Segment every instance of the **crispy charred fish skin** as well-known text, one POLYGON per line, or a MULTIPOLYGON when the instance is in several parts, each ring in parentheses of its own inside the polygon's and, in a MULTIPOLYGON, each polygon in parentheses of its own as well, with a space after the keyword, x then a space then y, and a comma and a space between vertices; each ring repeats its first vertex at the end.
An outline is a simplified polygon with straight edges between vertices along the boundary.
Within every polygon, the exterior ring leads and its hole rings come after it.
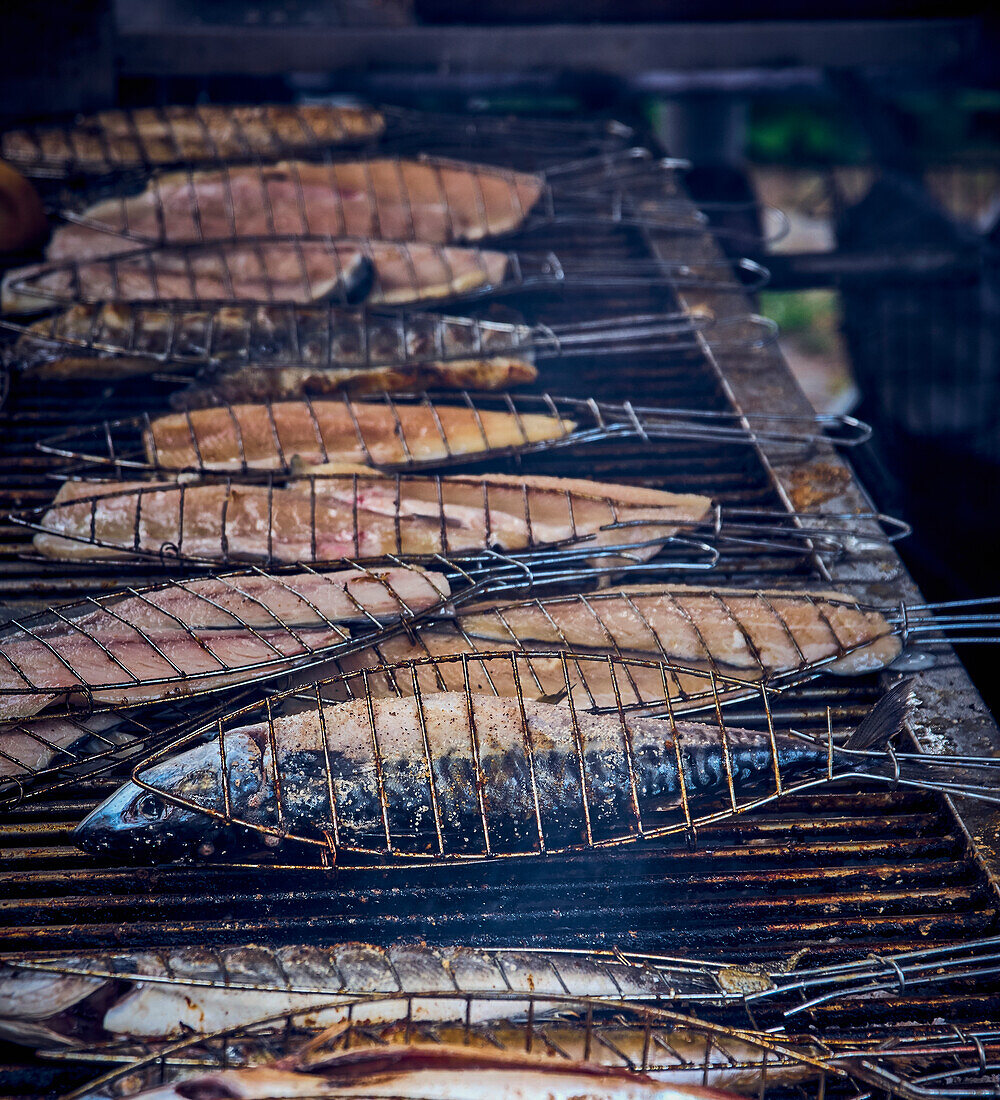
MULTIPOLYGON (((398 318, 359 309, 281 305, 240 305, 173 309, 115 302, 79 304, 35 322, 14 347, 21 370, 30 377, 49 380, 76 377, 111 378, 202 364, 201 386, 212 393, 212 400, 265 400, 341 391, 388 390, 441 386, 491 389, 533 380, 537 374, 528 352, 520 350, 532 332, 527 326, 417 313, 398 318)), ((194 393, 185 402, 193 407, 194 393)))
POLYGON ((285 236, 355 237, 440 244, 471 242, 517 230, 539 200, 545 184, 542 177, 478 164, 393 158, 321 163, 298 161, 154 174, 141 192, 132 196, 101 199, 55 229, 46 252, 50 260, 87 258, 129 248, 129 240, 155 244, 285 236))
MULTIPOLYGON (((545 703, 443 692, 420 699, 359 700, 273 719, 273 738, 266 724, 241 727, 171 758, 147 768, 142 781, 180 802, 162 800, 130 782, 80 824, 74 838, 85 850, 174 857, 202 851, 245 847, 255 829, 321 841, 336 834, 340 847, 399 857, 432 855, 441 848, 456 855, 524 853, 636 838, 638 814, 677 806, 681 792, 680 758, 688 802, 726 793, 729 769, 742 796, 774 784, 775 763, 769 734, 731 728, 724 740, 717 728, 690 722, 676 722, 680 753, 674 743, 670 724, 658 719, 582 714, 545 703)), ((784 776, 823 773, 828 760, 825 746, 777 734, 778 761, 784 776)))
POLYGON ((68 175, 80 172, 99 174, 116 170, 177 163, 239 159, 332 147, 376 138, 385 130, 385 120, 379 111, 365 107, 322 105, 202 105, 103 111, 78 117, 72 125, 7 131, 0 138, 0 156, 30 173, 68 175))
POLYGON ((523 1016, 530 1004, 511 994, 532 995, 536 1014, 558 1011, 560 1002, 540 1000, 545 994, 583 996, 612 1000, 672 1001, 685 992, 704 993, 715 988, 706 977, 580 952, 565 953, 399 943, 383 946, 349 942, 330 947, 304 946, 271 947, 254 945, 213 949, 188 947, 130 954, 120 952, 42 961, 53 969, 37 970, 0 966, 0 1035, 31 1027, 45 1030, 45 1041, 71 1041, 87 1028, 90 1040, 117 1038, 166 1039, 188 1032, 209 1033, 288 1012, 302 1012, 304 1025, 322 1029, 347 1019, 388 1025, 412 1012, 416 1021, 464 1020, 468 1009, 470 1022, 523 1016), (421 994, 410 1011, 404 999, 382 997, 366 1005, 335 1003, 367 994, 394 994, 421 994), (434 992, 474 994, 471 1003, 457 996, 433 997, 434 992), (91 997, 97 994, 101 1006, 95 1023, 91 997))
POLYGON ((81 605, 0 631, 0 720, 36 715, 49 704, 83 696, 79 685, 87 685, 91 702, 124 704, 188 693, 207 686, 237 683, 284 659, 309 656, 315 650, 348 638, 348 623, 389 621, 437 605, 450 591, 444 576, 399 567, 379 570, 343 570, 326 574, 310 572, 278 577, 250 574, 183 581, 81 605))
POLYGON ((44 556, 64 560, 128 557, 134 553, 183 555, 203 561, 312 562, 461 553, 474 553, 490 549, 514 551, 584 539, 586 547, 639 546, 629 553, 651 558, 667 538, 705 517, 712 503, 706 498, 627 486, 560 478, 483 475, 476 477, 402 477, 365 473, 307 478, 280 489, 260 484, 93 483, 65 482, 43 518, 33 546, 44 556))

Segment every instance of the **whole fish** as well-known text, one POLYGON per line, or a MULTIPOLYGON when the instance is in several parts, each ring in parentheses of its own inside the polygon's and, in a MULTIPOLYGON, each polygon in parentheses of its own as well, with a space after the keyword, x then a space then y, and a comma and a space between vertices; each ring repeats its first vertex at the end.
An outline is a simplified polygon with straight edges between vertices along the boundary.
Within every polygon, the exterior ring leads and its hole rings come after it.
MULTIPOLYGON (((779 772, 785 791, 797 780, 823 779, 829 770, 891 779, 896 771, 887 753, 858 758, 790 734, 755 731, 629 715, 595 715, 536 701, 447 692, 418 698, 364 699, 332 705, 304 702, 296 713, 251 722, 252 712, 241 712, 215 737, 144 767, 138 774, 144 784, 126 783, 79 825, 73 837, 85 851, 170 859, 243 850, 287 839, 365 855, 401 859, 526 855, 620 843, 656 834, 649 822, 666 813, 663 833, 685 829, 685 809, 695 822, 749 807, 774 794, 779 772)), ((881 746, 902 728, 910 689, 904 682, 882 699, 848 743, 848 749, 881 746)))
POLYGON ((292 161, 154 174, 138 194, 102 199, 73 213, 73 219, 55 228, 46 251, 48 260, 81 260, 129 249, 137 242, 158 244, 282 236, 364 237, 438 244, 470 242, 510 232, 521 225, 542 196, 546 181, 540 176, 491 166, 436 159, 375 158, 362 160, 324 163, 292 161))
POLYGON ((366 472, 304 479, 282 488, 261 484, 208 483, 204 484, 65 482, 39 524, 33 545, 43 556, 65 560, 128 557, 135 554, 164 555, 201 561, 301 562, 312 563, 402 555, 468 554, 489 550, 518 551, 576 541, 587 548, 621 546, 642 559, 651 557, 679 528, 702 521, 712 506, 706 498, 636 487, 558 478, 485 475, 474 477, 404 477, 366 472))
POLYGON ((295 1012, 300 1026, 316 1030, 351 1020, 356 1024, 385 1025, 407 1017, 415 1021, 465 1020, 474 1022, 559 1012, 567 995, 611 1001, 673 1002, 686 996, 726 998, 709 967, 673 961, 633 961, 608 953, 577 951, 556 952, 396 943, 385 946, 348 942, 328 947, 294 946, 183 947, 136 953, 113 952, 0 965, 0 1035, 28 1043, 70 1044, 121 1039, 166 1040, 186 1033, 205 1034, 295 1012), (359 996, 381 994, 366 1004, 359 996), (470 994, 471 1002, 454 994, 470 994), (530 995, 530 1002, 513 995, 530 995))
POLYGON ((901 639, 879 610, 863 607, 853 596, 831 591, 713 589, 690 586, 643 585, 469 607, 447 618, 436 617, 415 623, 407 635, 397 635, 315 668, 313 679, 333 677, 328 697, 347 699, 362 688, 360 670, 377 670, 364 678, 363 691, 381 697, 463 689, 509 696, 550 697, 568 691, 578 707, 599 708, 664 703, 664 661, 673 709, 744 691, 753 683, 819 668, 844 676, 885 668, 901 653, 901 639), (464 654, 496 654, 502 652, 511 656, 468 661, 440 659, 410 667, 413 661, 464 654), (603 656, 642 658, 624 666, 597 659, 603 656), (714 681, 704 674, 714 670, 718 675, 714 681))
POLYGON ((2 281, 2 309, 9 313, 35 313, 78 302, 93 302, 111 299, 128 302, 203 301, 216 302, 307 303, 331 300, 338 303, 403 304, 450 297, 501 285, 508 269, 508 253, 481 249, 351 238, 273 239, 142 248, 90 258, 64 260, 8 270, 2 281))
POLYGON ((298 1097, 390 1097, 394 1100, 540 1100, 712 1100, 726 1100, 734 1094, 707 1087, 661 1082, 643 1074, 615 1070, 590 1063, 550 1063, 540 1056, 493 1054, 461 1047, 420 1050, 407 1058, 401 1052, 376 1047, 355 1049, 320 1073, 300 1073, 264 1067, 207 1072, 137 1094, 136 1100, 180 1100, 194 1096, 201 1100, 275 1100, 298 1097))
POLYGON ((169 470, 239 472, 254 469, 290 472, 295 459, 307 466, 344 462, 387 468, 439 461, 457 455, 474 455, 564 438, 576 428, 575 422, 558 416, 479 409, 436 402, 432 405, 343 399, 232 405, 164 415, 153 419, 142 435, 148 465, 169 470))
POLYGON ((529 344, 537 335, 529 326, 421 313, 394 315, 336 306, 230 305, 187 309, 112 302, 79 304, 35 322, 23 330, 12 351, 23 374, 37 379, 116 378, 155 371, 200 368, 199 388, 186 396, 185 403, 193 406, 196 392, 204 403, 277 399, 351 389, 355 392, 450 387, 486 390, 532 381, 537 375, 529 344))
MULTIPOLYGON (((21 620, 0 631, 0 720, 28 717, 57 702, 124 705, 187 694, 240 682, 291 665, 349 637, 348 624, 389 622, 440 603, 450 592, 444 575, 398 567, 384 570, 347 570, 326 574, 310 572, 277 577, 256 573, 180 581, 117 595, 102 596, 21 620)), ((12 733, 23 746, 23 734, 12 733)))
POLYGON ((70 125, 11 130, 0 136, 0 156, 31 174, 54 176, 81 173, 102 174, 116 170, 188 162, 249 159, 324 148, 377 138, 385 129, 385 118, 376 110, 365 107, 322 105, 237 105, 203 104, 109 110, 77 117, 70 125))

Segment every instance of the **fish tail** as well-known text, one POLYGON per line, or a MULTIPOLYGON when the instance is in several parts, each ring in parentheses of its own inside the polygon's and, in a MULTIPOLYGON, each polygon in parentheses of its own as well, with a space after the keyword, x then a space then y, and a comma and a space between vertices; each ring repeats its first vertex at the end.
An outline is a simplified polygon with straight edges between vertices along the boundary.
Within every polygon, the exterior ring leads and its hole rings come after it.
POLYGON ((913 691, 913 678, 908 678, 898 683, 883 696, 868 713, 850 736, 844 747, 850 750, 876 750, 886 748, 895 736, 903 730, 905 722, 915 698, 913 691))
POLYGON ((913 678, 899 682, 872 708, 846 742, 841 759, 850 769, 897 786, 917 787, 924 790, 967 797, 996 804, 1000 803, 1000 759, 979 758, 957 755, 940 755, 893 749, 892 741, 902 731, 914 701, 913 678), (855 756, 848 753, 860 753, 865 755, 855 756))

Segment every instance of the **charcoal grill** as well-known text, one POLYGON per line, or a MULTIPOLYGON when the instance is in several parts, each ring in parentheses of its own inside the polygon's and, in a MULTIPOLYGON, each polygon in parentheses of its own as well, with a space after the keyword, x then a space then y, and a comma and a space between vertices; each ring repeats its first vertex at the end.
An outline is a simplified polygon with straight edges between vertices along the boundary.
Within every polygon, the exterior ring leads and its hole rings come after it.
MULTIPOLYGON (((0 880, 4 911, 0 950, 34 953, 125 945, 414 939, 442 942, 622 948, 775 962, 802 950, 812 963, 863 956, 875 950, 906 950, 987 935, 998 929, 997 813, 926 792, 878 789, 806 791, 762 812, 703 826, 686 842, 648 841, 623 849, 463 867, 340 869, 335 875, 305 867, 144 868, 87 857, 70 845, 68 830, 119 779, 102 775, 84 787, 71 783, 2 814, 0 880)), ((642 447, 612 435, 579 452, 563 449, 509 457, 492 468, 602 478, 708 494, 728 508, 799 514, 872 511, 847 462, 823 442, 792 453, 761 439, 752 445, 655 438, 642 447)), ((748 313, 746 294, 725 268, 711 233, 659 234, 623 224, 598 230, 562 225, 541 227, 510 246, 538 252, 571 253, 598 274, 610 258, 616 269, 662 260, 668 273, 682 265, 719 274, 682 287, 663 279, 514 289, 503 301, 533 324, 562 325, 605 316, 685 310, 724 318, 748 313)), ((599 400, 707 410, 738 417, 746 430, 767 414, 812 416, 775 347, 724 347, 699 338, 664 362, 656 352, 637 347, 616 358, 585 354, 545 363, 537 392, 589 393, 599 400)), ((0 505, 4 511, 42 505, 51 498, 59 458, 36 451, 37 440, 67 432, 81 420, 119 419, 167 409, 170 388, 153 382, 34 384, 15 376, 1 426, 0 505)), ((922 602, 890 547, 876 543, 852 557, 732 546, 724 549, 716 570, 718 582, 754 586, 811 581, 836 584, 874 605, 922 602)), ((966 1032, 988 1028, 1000 1009, 995 982, 957 979, 944 985, 900 987, 892 999, 817 1009, 817 1020, 859 1035, 907 1036, 944 1018, 966 1032)), ((29 531, 6 523, 0 529, 0 598, 14 616, 88 592, 161 579, 156 563, 63 565, 26 558, 29 531)), ((926 748, 989 756, 1000 742, 996 728, 951 651, 939 648, 935 665, 916 674, 921 705, 912 732, 926 748)), ((855 725, 880 692, 877 680, 864 679, 812 683, 774 704, 783 719, 809 731, 825 731, 829 708, 838 727, 855 725)), ((5 1046, 2 1090, 24 1096, 79 1085, 92 1071, 74 1064, 40 1064, 5 1046)), ((539 146, 505 143, 502 133, 476 147, 486 160, 526 169, 546 162, 539 146)), ((422 149, 455 153, 455 133, 425 133, 422 149)), ((760 720, 750 704, 736 704, 728 717, 734 722, 760 720)), ((482 300, 473 307, 484 317, 493 307, 482 300)), ((844 1087, 831 1079, 828 1096, 844 1087)))

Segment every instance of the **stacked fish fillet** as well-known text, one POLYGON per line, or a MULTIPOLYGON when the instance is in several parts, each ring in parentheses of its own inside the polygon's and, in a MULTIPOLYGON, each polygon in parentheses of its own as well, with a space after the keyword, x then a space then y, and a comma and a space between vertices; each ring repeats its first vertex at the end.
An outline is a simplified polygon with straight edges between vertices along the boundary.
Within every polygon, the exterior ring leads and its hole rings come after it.
MULTIPOLYGON (((727 788, 751 806, 777 772, 811 783, 856 751, 874 758, 850 766, 879 776, 878 750, 900 728, 906 697, 897 693, 837 752, 783 734, 674 718, 675 711, 757 691, 771 679, 825 669, 844 675, 886 667, 901 645, 888 620, 844 594, 630 585, 537 598, 487 599, 488 586, 457 591, 450 558, 502 553, 506 560, 640 565, 711 514, 711 499, 631 485, 546 477, 402 475, 395 470, 561 442, 576 426, 558 415, 487 414, 463 405, 325 401, 303 394, 404 387, 416 381, 498 387, 536 377, 528 358, 448 343, 444 321, 433 349, 404 346, 400 368, 359 369, 328 334, 317 362, 281 367, 283 352, 222 370, 224 396, 267 397, 152 418, 140 444, 157 481, 66 481, 43 520, 34 547, 59 561, 172 557, 215 568, 213 574, 98 597, 5 629, 0 638, 0 772, 18 783, 85 758, 96 738, 114 754, 114 725, 127 708, 298 674, 289 693, 235 712, 160 752, 78 828, 81 847, 131 858, 202 858, 294 842, 392 859, 538 854, 641 838, 649 814, 717 809, 727 788)), ((307 1034, 333 1028, 276 1064, 266 1045, 243 1068, 215 1070, 152 1090, 149 1097, 316 1096, 645 1098, 723 1096, 715 1087, 758 1093, 762 1078, 791 1085, 827 1071, 813 1049, 679 1019, 629 1016, 624 1002, 669 999, 662 971, 595 957, 537 957, 351 944, 335 948, 237 949, 219 962, 191 949, 125 958, 68 958, 2 972, 0 1033, 32 1044, 167 1040, 189 1029, 259 1036, 264 1017, 307 1034), (545 1055, 522 1042, 527 1019, 553 1018, 545 1055), (588 1028, 603 999, 617 1014, 596 1054, 588 1028), (412 1035, 414 1019, 442 1026, 430 1040, 412 1035), (492 1024, 487 1037, 471 1037, 469 1022, 492 1024)), ((141 301, 151 343, 177 348, 203 321, 201 299, 232 301, 218 324, 286 340, 275 301, 297 308, 334 294, 394 306, 503 284, 508 254, 467 245, 523 227, 547 189, 543 176, 473 165, 377 158, 323 165, 291 160, 154 176, 137 195, 95 203, 52 235, 45 266, 4 281, 4 308, 31 312, 60 299, 81 299, 40 324, 70 340, 132 327, 141 301), (179 338, 170 299, 186 302, 179 338)), ((46 378, 131 373, 134 362, 44 352, 29 366, 46 378)), ((161 120, 151 117, 137 152, 112 116, 97 120, 116 163, 156 160, 161 120)), ((335 121, 346 136, 378 133, 379 116, 355 112, 335 121)), ((684 993, 693 997, 719 977, 693 967, 684 993)), ((333 137, 333 119, 312 112, 308 125, 333 137)), ((31 154, 28 137, 9 134, 4 147, 31 154)), ((251 135, 261 115, 232 116, 251 135)))

